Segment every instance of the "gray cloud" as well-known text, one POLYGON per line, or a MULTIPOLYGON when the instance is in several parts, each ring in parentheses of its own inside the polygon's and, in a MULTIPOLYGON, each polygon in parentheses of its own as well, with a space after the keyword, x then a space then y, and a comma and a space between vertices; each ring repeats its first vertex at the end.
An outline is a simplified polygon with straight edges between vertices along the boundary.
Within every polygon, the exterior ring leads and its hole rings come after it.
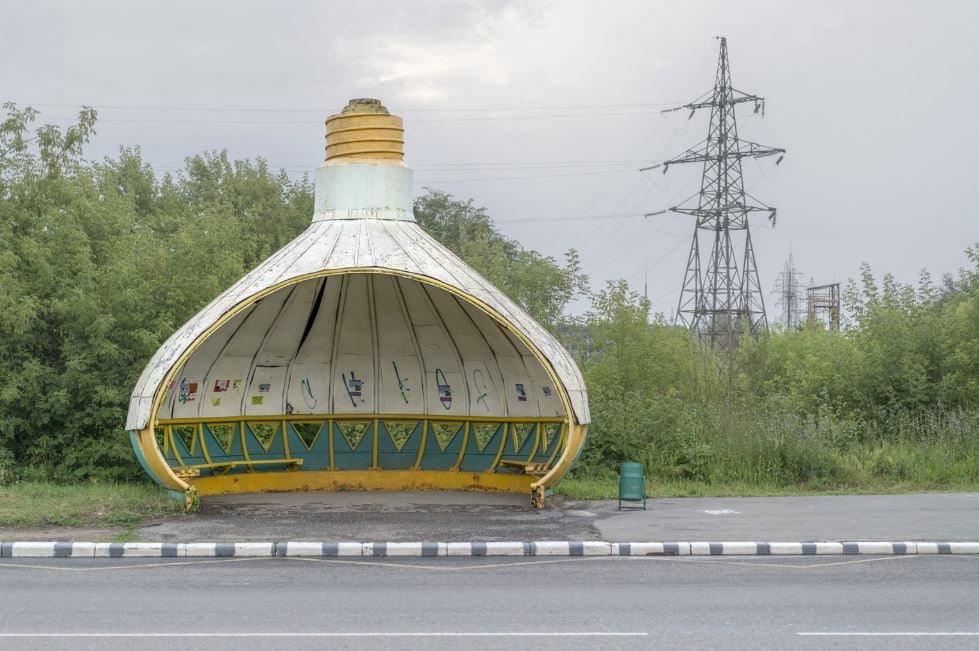
MULTIPOLYGON (((119 145, 140 144, 147 158, 162 170, 201 150, 220 148, 298 170, 316 168, 322 155, 322 119, 355 96, 378 96, 407 119, 409 163, 417 168, 417 187, 433 186, 487 206, 508 234, 550 255, 577 246, 597 287, 608 278, 627 278, 639 289, 647 265, 656 309, 669 313, 678 293, 692 224, 680 216, 541 222, 532 219, 649 212, 670 205, 696 190, 698 170, 672 169, 667 176, 638 174, 640 164, 680 151, 705 137, 707 116, 659 115, 660 105, 691 100, 712 85, 718 33, 729 36, 734 84, 769 98, 765 119, 741 117, 742 136, 790 150, 781 168, 769 160, 744 168, 752 193, 781 209, 776 230, 758 220, 755 235, 762 281, 770 287, 791 246, 801 270, 818 281, 846 280, 863 260, 910 281, 923 266, 937 275, 965 263, 962 249, 979 239, 975 213, 979 195, 972 153, 979 143, 973 108, 979 98, 979 51, 974 36, 979 10, 972 2, 771 2, 749 2, 251 2, 172 2, 144 3, 6 2, 0 5, 0 87, 6 100, 43 105, 317 109, 309 112, 182 111, 105 109, 91 156, 111 155, 119 145)), ((41 105, 44 117, 68 119, 73 109, 41 105)))

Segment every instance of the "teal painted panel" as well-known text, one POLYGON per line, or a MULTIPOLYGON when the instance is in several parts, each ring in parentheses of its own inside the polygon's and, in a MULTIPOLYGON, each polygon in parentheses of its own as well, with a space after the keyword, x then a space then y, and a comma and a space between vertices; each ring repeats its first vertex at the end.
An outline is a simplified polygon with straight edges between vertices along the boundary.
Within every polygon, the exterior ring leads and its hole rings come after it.
POLYGON ((490 468, 496 458, 501 442, 501 438, 506 428, 506 424, 500 424, 496 431, 486 444, 482 452, 479 449, 476 437, 474 431, 470 436, 465 455, 460 466, 460 470, 474 472, 483 472, 490 468))
POLYGON ((303 458, 303 465, 299 467, 301 471, 312 470, 324 470, 329 468, 329 422, 322 422, 318 433, 313 441, 312 446, 308 449, 292 423, 287 423, 287 434, 291 458, 303 458))
POLYGON ((536 441, 538 425, 533 423, 510 423, 508 427, 506 444, 501 459, 516 460, 524 460, 529 456, 533 449, 536 441), (522 443, 516 439, 515 435, 517 431, 522 432, 526 435, 522 443))
POLYGON ((359 439, 354 441, 357 447, 351 447, 343 433, 342 429, 343 425, 338 421, 334 421, 333 428, 334 460, 337 469, 366 469, 371 467, 373 454, 373 422, 365 422, 366 427, 359 439))
POLYGON ((285 458, 285 450, 281 427, 281 423, 255 422, 246 422, 245 441, 250 458, 255 459, 285 458), (261 443, 261 438, 266 435, 263 429, 273 433, 267 452, 261 443), (271 429, 265 427, 270 425, 271 429))
POLYGON ((158 477, 150 468, 137 442, 137 436, 135 432, 129 431, 132 448, 139 463, 150 478, 162 488, 166 489, 167 488, 158 477))
MULTIPOLYGON (((199 437, 196 442, 196 452, 192 455, 190 451, 184 443, 180 436, 176 435, 176 430, 181 427, 194 427, 192 426, 171 426, 171 431, 173 432, 172 441, 177 453, 183 461, 185 465, 189 466, 207 463, 206 459, 201 452, 199 437)), ((200 469, 200 476, 207 476, 211 474, 210 470, 206 469, 200 469)), ((170 467, 177 467, 181 465, 175 457, 170 467)), ((195 437, 199 436, 199 433, 195 433, 195 437)))
MULTIPOLYGON (((239 461, 245 459, 241 441, 239 423, 215 423, 201 425, 202 438, 206 444, 212 463, 220 463, 226 461, 239 461), (231 443, 227 453, 220 443, 218 438, 214 433, 223 426, 228 426, 232 428, 231 443)), ((222 474, 236 474, 248 471, 246 466, 237 466, 231 468, 218 470, 222 474)))
MULTIPOLYGON (((392 438, 389 427, 396 428, 395 424, 381 421, 378 442, 378 466, 383 469, 408 469, 414 465, 420 447, 424 423, 420 421, 416 423, 399 451, 392 438)), ((393 433, 397 436, 401 434, 397 430, 393 433)))
MULTIPOLYGON (((269 460, 282 459, 286 458, 284 440, 282 433, 281 422, 246 422, 244 440, 251 460, 269 460), (267 451, 261 442, 265 438, 269 438, 269 447, 267 451)), ((252 472, 281 472, 287 468, 287 464, 262 464, 252 467, 252 472)), ((239 470, 247 472, 249 466, 239 466, 239 470)), ((291 453, 288 458, 293 458, 291 453)))
MULTIPOLYGON (((164 446, 160 446, 158 441, 157 441, 159 449, 170 467, 174 467, 180 465, 175 454, 173 446, 168 445, 164 446)), ((158 430, 162 432, 165 428, 159 426, 158 430)))
POLYGON ((448 470, 453 466, 460 453, 464 436, 465 423, 459 423, 451 440, 443 451, 439 444, 436 433, 438 428, 448 425, 449 423, 429 422, 429 428, 424 455, 421 461, 421 468, 427 470, 448 470))
POLYGON ((544 423, 543 426, 546 433, 547 443, 546 447, 543 442, 534 457, 533 461, 537 463, 544 463, 549 459, 560 444, 561 436, 563 425, 560 423, 544 423))

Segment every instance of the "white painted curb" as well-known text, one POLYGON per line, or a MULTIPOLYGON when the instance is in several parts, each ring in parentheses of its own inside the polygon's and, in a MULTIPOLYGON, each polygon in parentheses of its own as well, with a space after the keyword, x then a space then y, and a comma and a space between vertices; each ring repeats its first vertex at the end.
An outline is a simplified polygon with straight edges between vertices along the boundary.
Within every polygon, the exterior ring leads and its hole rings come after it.
POLYGON ((547 556, 569 557, 580 556, 750 556, 785 555, 904 555, 927 554, 979 554, 979 542, 888 542, 884 541, 844 542, 825 541, 815 542, 646 542, 616 543, 601 541, 467 542, 289 542, 188 543, 0 542, 0 558, 156 558, 179 557, 329 557, 333 556, 374 557, 408 557, 547 556))

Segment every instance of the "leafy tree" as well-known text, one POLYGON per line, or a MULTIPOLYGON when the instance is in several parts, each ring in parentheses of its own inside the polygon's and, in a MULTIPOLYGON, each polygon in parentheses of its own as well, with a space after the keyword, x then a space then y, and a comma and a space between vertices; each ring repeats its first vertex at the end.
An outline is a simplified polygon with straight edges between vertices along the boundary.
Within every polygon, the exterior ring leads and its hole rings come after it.
POLYGON ((579 256, 573 248, 567 252, 564 266, 559 265, 554 259, 524 248, 517 242, 502 235, 492 223, 485 208, 476 207, 471 199, 464 202, 455 200, 449 194, 429 189, 426 194, 415 199, 414 210, 416 219, 421 226, 520 305, 544 326, 553 329, 566 322, 564 310, 573 299, 587 292, 587 278, 581 272, 579 256))
MULTIPOLYGON (((734 394, 726 394, 716 352, 699 346, 687 332, 650 315, 648 303, 619 280, 591 295, 574 249, 559 263, 501 234, 485 209, 431 189, 415 201, 415 218, 427 230, 560 337, 576 357, 588 384, 593 422, 578 472, 608 472, 623 460, 642 460, 655 476, 761 483, 853 482, 866 477, 914 478, 916 472, 940 485, 979 474, 979 246, 967 250, 973 267, 935 285, 925 272, 916 285, 903 285, 887 274, 878 280, 866 265, 844 294, 848 317, 843 331, 834 334, 813 326, 746 342, 737 350, 734 394), (567 314, 573 299, 588 295, 592 309, 577 318, 567 314)), ((71 480, 89 477, 140 478, 123 427, 130 389, 150 356, 175 329, 242 275, 306 228, 313 210, 313 185, 307 177, 293 181, 263 161, 233 160, 223 151, 190 157, 181 171, 159 177, 134 146, 95 164, 82 159, 82 148, 94 132, 96 112, 82 108, 77 123, 64 129, 37 124, 38 112, 6 103, 0 137, 0 476, 13 464, 20 473, 71 480)))

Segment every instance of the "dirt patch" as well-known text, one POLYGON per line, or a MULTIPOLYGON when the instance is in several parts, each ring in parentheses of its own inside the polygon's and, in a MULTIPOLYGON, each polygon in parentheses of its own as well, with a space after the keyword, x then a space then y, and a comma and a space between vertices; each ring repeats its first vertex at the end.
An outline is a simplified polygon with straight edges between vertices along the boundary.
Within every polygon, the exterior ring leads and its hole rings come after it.
POLYGON ((346 492, 342 493, 287 493, 238 495, 204 498, 200 512, 193 517, 160 520, 138 529, 140 539, 158 541, 254 541, 263 540, 320 541, 473 541, 566 539, 583 540, 599 539, 599 533, 592 525, 593 518, 581 516, 581 512, 567 514, 564 509, 573 506, 555 498, 548 508, 537 511, 529 505, 526 496, 479 493, 409 493, 346 492))
POLYGON ((25 528, 0 527, 0 541, 23 542, 41 541, 46 542, 112 542, 127 534, 130 530, 122 528, 101 528, 81 527, 47 526, 48 527, 25 528))

